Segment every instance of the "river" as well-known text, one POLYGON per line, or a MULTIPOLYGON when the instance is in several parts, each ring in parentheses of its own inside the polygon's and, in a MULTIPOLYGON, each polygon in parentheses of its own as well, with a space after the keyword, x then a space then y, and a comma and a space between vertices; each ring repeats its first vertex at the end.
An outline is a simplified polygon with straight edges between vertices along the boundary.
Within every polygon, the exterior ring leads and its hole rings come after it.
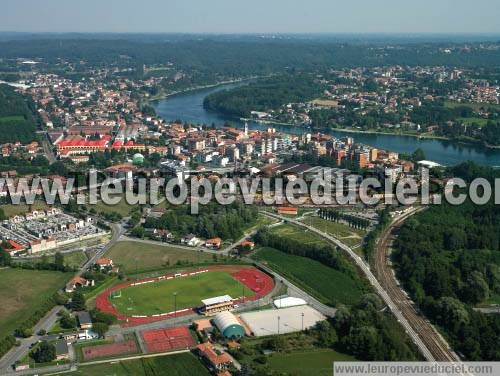
MULTIPOLYGON (((483 165, 500 166, 500 149, 490 149, 475 145, 466 145, 444 140, 428 139, 419 139, 415 137, 394 135, 367 134, 335 131, 326 132, 340 138, 350 134, 357 142, 378 148, 403 153, 413 153, 418 147, 423 150, 427 159, 449 166, 465 161, 470 160, 483 165)), ((243 122, 238 119, 207 111, 203 107, 203 101, 206 96, 217 91, 243 85, 246 83, 238 82, 204 89, 187 92, 156 101, 152 103, 158 115, 168 121, 180 119, 184 122, 221 126, 225 123, 229 123, 237 127, 243 127, 243 122)), ((311 130, 298 127, 271 125, 279 131, 296 134, 311 130)), ((249 129, 267 129, 270 125, 249 122, 249 129)))

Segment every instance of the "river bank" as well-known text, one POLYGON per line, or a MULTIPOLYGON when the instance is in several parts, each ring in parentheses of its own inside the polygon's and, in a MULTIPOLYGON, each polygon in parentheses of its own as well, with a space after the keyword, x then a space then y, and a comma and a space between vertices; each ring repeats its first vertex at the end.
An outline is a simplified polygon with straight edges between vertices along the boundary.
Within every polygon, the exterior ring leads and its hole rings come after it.
POLYGON ((202 90, 215 88, 227 85, 242 83, 268 77, 271 76, 250 76, 252 77, 242 78, 231 80, 221 81, 213 84, 201 85, 196 86, 180 90, 167 93, 163 93, 147 98, 147 102, 153 102, 167 99, 174 96, 186 94, 197 91, 202 90))
MULTIPOLYGON (((500 166, 500 148, 485 148, 482 144, 462 142, 466 140, 450 140, 440 136, 426 135, 422 137, 414 134, 397 134, 389 132, 375 132, 358 130, 338 129, 316 129, 320 131, 338 137, 343 137, 350 134, 354 137, 356 142, 371 146, 383 150, 389 150, 400 153, 412 154, 418 148, 423 150, 427 159, 449 166, 458 164, 465 161, 472 160, 479 164, 494 166, 500 166)), ((227 89, 244 84, 240 81, 231 83, 226 85, 222 84, 203 89, 193 89, 180 95, 171 95, 167 98, 151 102, 159 116, 168 121, 179 119, 194 124, 214 125, 219 128, 228 123, 236 127, 242 128, 246 123, 239 118, 230 117, 207 111, 203 106, 203 101, 206 96, 216 91, 227 89)), ((276 124, 262 124, 252 121, 248 123, 249 129, 260 130, 265 130, 271 126, 279 132, 294 134, 300 134, 313 131, 310 128, 290 125, 276 124)))

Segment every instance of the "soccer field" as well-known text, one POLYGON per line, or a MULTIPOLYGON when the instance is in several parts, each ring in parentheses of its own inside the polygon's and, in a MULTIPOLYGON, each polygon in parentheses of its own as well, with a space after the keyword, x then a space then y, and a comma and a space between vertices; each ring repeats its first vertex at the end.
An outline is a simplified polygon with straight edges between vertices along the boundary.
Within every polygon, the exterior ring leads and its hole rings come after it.
POLYGON ((244 294, 247 295, 253 294, 249 289, 230 275, 230 271, 222 271, 216 270, 192 276, 177 278, 144 284, 137 286, 129 286, 118 291, 122 292, 114 295, 117 297, 109 298, 114 307, 120 312, 128 316, 135 315, 149 315, 171 312, 175 311, 175 304, 174 293, 177 293, 176 300, 176 306, 177 310, 196 307, 200 306, 202 299, 223 295, 229 295, 233 298, 238 298, 244 294))

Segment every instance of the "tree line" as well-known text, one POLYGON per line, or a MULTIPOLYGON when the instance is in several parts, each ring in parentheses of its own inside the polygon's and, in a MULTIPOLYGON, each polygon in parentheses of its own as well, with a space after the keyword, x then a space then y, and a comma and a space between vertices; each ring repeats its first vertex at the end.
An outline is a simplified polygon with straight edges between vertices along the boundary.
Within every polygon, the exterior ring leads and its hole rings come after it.
POLYGON ((318 212, 320 218, 338 223, 342 221, 343 222, 347 222, 348 225, 356 229, 360 229, 365 230, 369 227, 371 222, 369 220, 352 215, 344 213, 338 210, 321 208, 318 212))
POLYGON ((149 217, 144 225, 145 228, 166 229, 177 235, 182 236, 191 233, 203 238, 208 238, 219 237, 223 239, 230 239, 234 240, 240 238, 243 234, 245 229, 250 227, 256 222, 258 214, 258 210, 253 206, 246 205, 240 202, 236 201, 229 205, 221 205, 212 202, 206 205, 201 205, 198 216, 192 215, 190 211, 190 207, 185 205, 172 207, 158 219, 149 217))
MULTIPOLYGON (((470 360, 500 360, 500 315, 489 315, 473 310, 476 305, 497 299, 500 293, 500 208, 492 202, 482 205, 476 205, 468 200, 461 205, 455 206, 447 204, 435 205, 407 220, 400 230, 394 245, 393 260, 396 267, 398 277, 419 307, 427 314, 430 319, 445 331, 453 347, 470 360)), ((465 164, 452 169, 461 172, 458 176, 493 176, 498 173, 491 170, 486 175, 475 175, 475 172, 482 171, 486 168, 478 168, 472 164, 465 164)))

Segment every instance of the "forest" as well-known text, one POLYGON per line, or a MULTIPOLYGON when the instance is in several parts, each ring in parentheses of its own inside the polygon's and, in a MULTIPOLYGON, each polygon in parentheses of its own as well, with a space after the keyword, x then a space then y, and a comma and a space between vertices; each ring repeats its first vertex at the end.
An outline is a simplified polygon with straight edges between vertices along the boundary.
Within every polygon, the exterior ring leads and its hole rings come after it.
POLYGON ((192 215, 189 206, 175 206, 170 209, 158 219, 152 218, 147 219, 144 227, 148 228, 167 229, 178 236, 182 236, 192 233, 206 239, 215 237, 219 237, 225 240, 231 239, 235 240, 243 236, 244 231, 256 223, 258 213, 257 208, 236 201, 229 205, 219 205, 213 202, 206 205, 201 205, 200 210, 198 215, 192 215))
POLYGON ((36 121, 34 117, 34 105, 31 99, 26 99, 15 91, 12 87, 0 84, 0 144, 5 143, 18 141, 24 144, 36 140, 36 121))
POLYGON ((212 111, 240 117, 250 117, 252 111, 264 111, 275 110, 285 104, 309 101, 322 94, 322 86, 315 80, 313 75, 301 74, 294 75, 286 74, 265 79, 232 89, 220 91, 212 94, 206 97, 203 104, 205 108, 212 111))
POLYGON ((0 57, 6 58, 29 57, 44 58, 48 63, 55 62, 60 58, 78 61, 83 59, 93 64, 102 64, 117 63, 130 64, 130 60, 143 64, 163 64, 169 61, 181 67, 211 71, 216 70, 239 75, 270 72, 280 69, 366 66, 395 65, 404 65, 417 66, 434 65, 472 67, 497 67, 500 54, 500 50, 492 48, 487 49, 480 43, 470 43, 467 51, 461 48, 463 44, 431 42, 409 43, 395 41, 391 43, 353 43, 330 40, 292 38, 272 40, 266 40, 255 38, 225 39, 214 36, 199 38, 195 36, 188 36, 184 39, 174 40, 170 38, 162 40, 144 37, 143 40, 133 39, 126 34, 121 34, 116 38, 91 36, 87 35, 81 38, 61 35, 55 38, 45 38, 0 41, 0 57), (455 49, 450 55, 440 51, 444 46, 455 49))
MULTIPOLYGON (((450 341, 453 348, 470 360, 500 360, 500 317, 496 314, 484 314, 473 309, 476 305, 500 303, 500 208, 492 202, 482 205, 476 205, 468 200, 464 204, 456 206, 447 204, 435 205, 409 219, 400 230, 394 247, 393 258, 398 277, 417 304, 433 322, 444 330, 450 341)), ((465 171, 469 176, 476 167, 463 165, 455 168, 456 172, 465 171)))

